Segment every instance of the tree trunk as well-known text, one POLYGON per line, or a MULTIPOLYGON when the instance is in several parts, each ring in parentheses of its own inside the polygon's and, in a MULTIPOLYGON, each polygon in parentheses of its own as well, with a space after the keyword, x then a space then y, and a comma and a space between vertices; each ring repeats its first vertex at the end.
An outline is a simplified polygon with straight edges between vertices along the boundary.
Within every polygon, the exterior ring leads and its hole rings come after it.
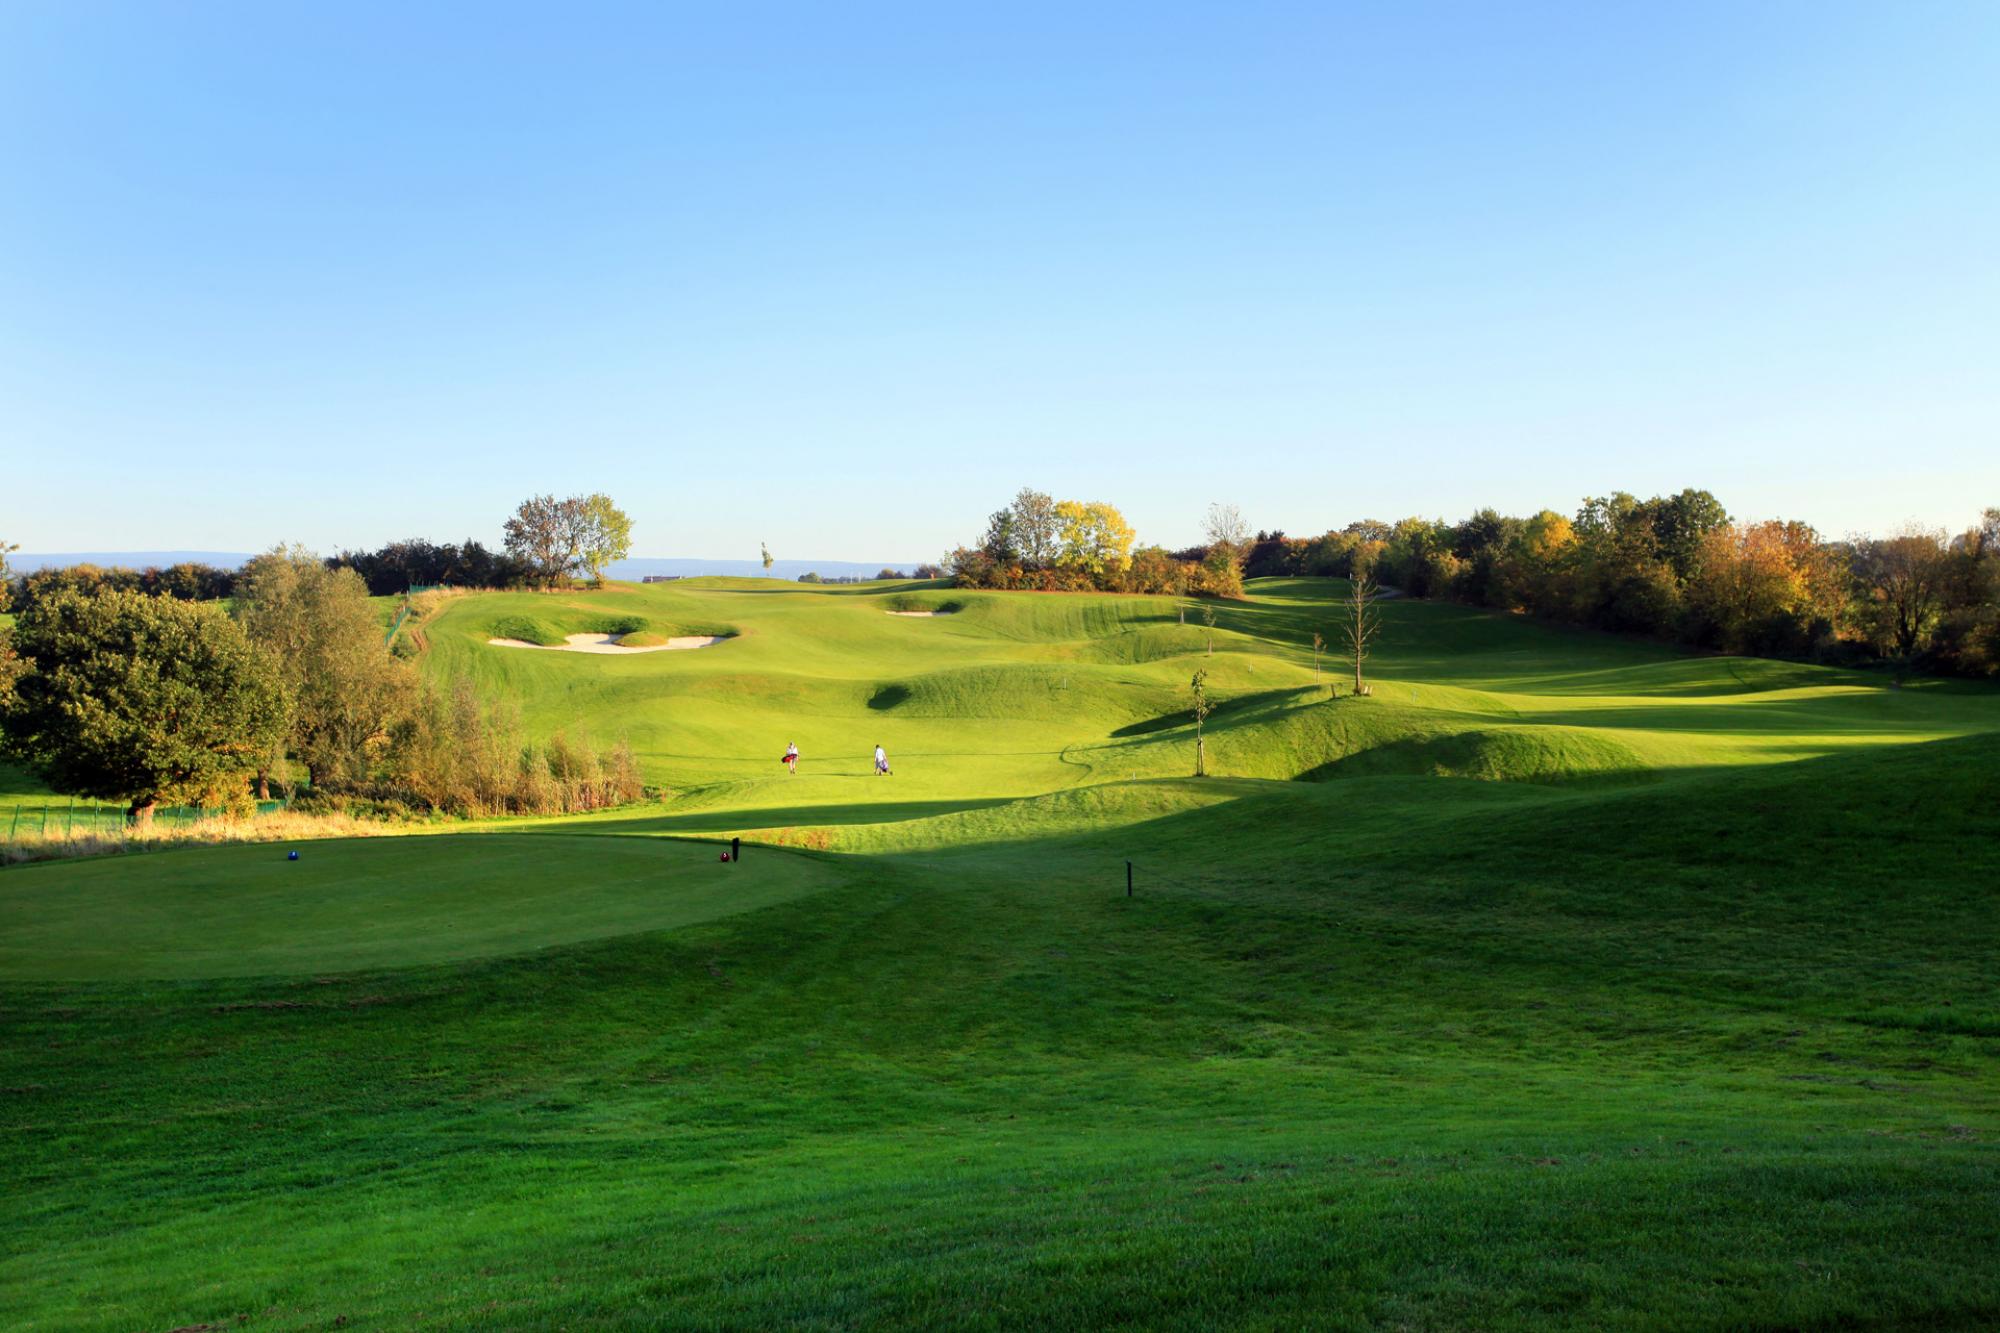
POLYGON ((1197 744, 1197 756, 1195 772, 1195 776, 1200 777, 1205 776, 1205 743, 1202 737, 1198 733, 1197 744))
POLYGON ((267 771, 260 770, 256 776, 256 796, 259 801, 266 801, 270 800, 269 776, 267 771))
POLYGON ((157 803, 155 798, 149 796, 134 799, 128 810, 128 821, 136 828, 145 829, 150 827, 157 803))

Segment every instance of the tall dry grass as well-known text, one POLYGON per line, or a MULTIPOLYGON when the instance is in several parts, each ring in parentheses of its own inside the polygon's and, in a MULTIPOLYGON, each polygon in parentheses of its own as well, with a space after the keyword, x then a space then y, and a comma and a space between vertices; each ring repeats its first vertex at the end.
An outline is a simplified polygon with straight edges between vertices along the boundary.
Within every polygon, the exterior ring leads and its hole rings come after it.
POLYGON ((357 818, 343 813, 307 814, 285 811, 248 818, 221 816, 185 824, 160 823, 147 828, 129 827, 117 833, 98 829, 67 832, 56 831, 0 842, 0 866, 66 858, 111 855, 185 845, 191 846, 405 835, 418 831, 418 825, 357 818))

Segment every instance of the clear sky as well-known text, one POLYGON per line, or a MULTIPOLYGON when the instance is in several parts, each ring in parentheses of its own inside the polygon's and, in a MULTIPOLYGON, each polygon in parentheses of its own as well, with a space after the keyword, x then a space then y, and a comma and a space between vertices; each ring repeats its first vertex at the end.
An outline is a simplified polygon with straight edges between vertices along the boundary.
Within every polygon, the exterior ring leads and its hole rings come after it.
POLYGON ((1712 488, 1739 517, 1798 516, 1835 535, 1917 519, 1961 529, 2000 497, 2000 3, 1370 3, 641 4, 173 3, 15 0, 0 7, 0 535, 32 551, 369 545, 404 536, 497 539, 500 520, 527 493, 609 490, 635 518, 635 554, 718 557, 925 558, 965 539, 1020 485, 1120 504, 1146 541, 1190 542, 1210 500, 1237 501, 1252 524, 1309 534, 1359 518, 1572 508, 1587 493, 1712 488))

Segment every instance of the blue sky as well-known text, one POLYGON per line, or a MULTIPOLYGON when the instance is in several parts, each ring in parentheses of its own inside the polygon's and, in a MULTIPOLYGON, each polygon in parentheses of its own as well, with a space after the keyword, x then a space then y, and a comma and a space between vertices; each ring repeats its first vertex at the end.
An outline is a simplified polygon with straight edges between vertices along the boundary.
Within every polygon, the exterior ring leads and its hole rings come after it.
POLYGON ((817 5, 16 4, 0 11, 0 536, 37 550, 370 545, 406 535, 493 540, 524 494, 607 489, 634 515, 636 554, 722 557, 925 558, 970 537, 1020 484, 1120 504, 1147 540, 1190 542, 1210 500, 1236 501, 1252 524, 1311 533, 1361 517, 1571 508, 1586 494, 1710 487, 1741 517, 1799 516, 1833 535, 1918 520, 1961 528, 2000 496, 2000 5, 1942 3, 817 5))

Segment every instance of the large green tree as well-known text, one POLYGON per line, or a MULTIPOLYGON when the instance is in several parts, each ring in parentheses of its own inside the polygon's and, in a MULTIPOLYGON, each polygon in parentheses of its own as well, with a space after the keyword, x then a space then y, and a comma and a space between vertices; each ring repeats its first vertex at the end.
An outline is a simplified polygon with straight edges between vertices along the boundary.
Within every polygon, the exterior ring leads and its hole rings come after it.
POLYGON ((592 581, 601 581, 603 570, 608 564, 627 558, 630 553, 631 520, 606 494, 596 493, 581 499, 581 512, 577 535, 577 562, 592 581))
POLYGON ((1870 630, 1878 642, 1899 657, 1909 658, 1923 645, 1939 615, 1946 609, 1952 584, 1953 562, 1945 533, 1910 524, 1893 537, 1860 541, 1854 546, 1851 568, 1865 595, 1870 630))
POLYGON ((158 803, 205 794, 250 768, 285 731, 289 701, 275 667, 220 607, 110 589, 89 595, 68 589, 30 604, 16 621, 15 647, 26 670, 4 708, 6 746, 60 793, 126 801, 134 821, 146 823, 158 803))
POLYGON ((351 568, 332 569, 304 550, 279 548, 250 560, 237 583, 237 618, 250 638, 270 654, 291 690, 293 701, 289 741, 315 786, 334 780, 356 780, 366 776, 365 744, 386 732, 415 696, 415 680, 409 668, 390 654, 363 580, 351 568))
POLYGON ((532 566, 545 586, 563 585, 580 575, 599 580, 606 565, 629 556, 631 520, 606 494, 558 498, 547 494, 524 500, 503 527, 506 550, 532 566))

